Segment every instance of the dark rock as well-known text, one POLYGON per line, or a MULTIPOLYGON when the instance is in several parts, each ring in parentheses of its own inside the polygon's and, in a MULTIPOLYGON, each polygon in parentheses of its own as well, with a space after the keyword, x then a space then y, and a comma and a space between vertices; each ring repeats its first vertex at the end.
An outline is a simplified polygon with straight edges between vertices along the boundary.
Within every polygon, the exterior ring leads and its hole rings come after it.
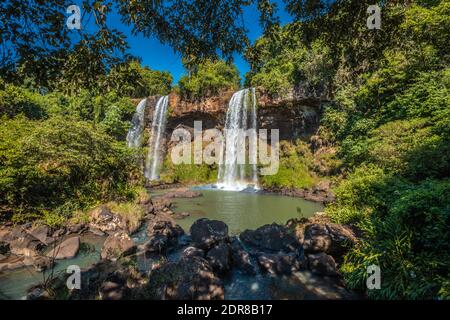
POLYGON ((40 251, 45 247, 45 244, 40 241, 32 236, 28 234, 22 234, 22 236, 13 240, 9 243, 10 247, 11 253, 19 255, 27 256, 29 257, 39 255, 40 251))
POLYGON ((106 235, 106 233, 98 229, 91 226, 89 228, 89 232, 97 236, 101 236, 101 237, 106 235))
POLYGON ((144 251, 150 253, 165 253, 169 248, 169 241, 167 236, 160 234, 153 234, 149 239, 144 245, 144 251))
POLYGON ((231 263, 230 250, 228 244, 224 243, 219 243, 219 244, 210 249, 207 254, 207 259, 210 263, 213 268, 213 270, 219 273, 224 273, 229 271, 231 263))
POLYGON ((65 227, 63 227, 53 232, 52 237, 52 238, 57 239, 61 237, 66 234, 67 230, 65 227))
POLYGON ((212 268, 206 259, 198 257, 185 257, 176 262, 168 262, 160 265, 153 269, 150 275, 148 283, 146 287, 151 299, 188 300, 209 300, 224 299, 224 294, 223 283, 214 273, 212 268))
POLYGON ((335 276, 338 274, 336 270, 336 265, 335 261, 332 256, 328 255, 322 252, 315 254, 307 254, 309 268, 313 273, 326 276, 335 276))
POLYGON ((29 289, 26 298, 26 300, 50 300, 51 298, 49 292, 40 286, 36 286, 29 289))
POLYGON ((53 248, 47 253, 47 257, 49 257, 53 258, 57 260, 66 259, 70 259, 74 258, 77 254, 79 249, 80 243, 80 238, 77 236, 73 237, 68 238, 61 242, 61 244, 57 245, 53 248))
POLYGON ((115 260, 122 256, 126 256, 135 253, 137 248, 132 239, 128 235, 127 233, 123 232, 118 232, 114 234, 109 236, 104 243, 101 253, 101 258, 104 259, 115 260))
POLYGON ((80 234, 88 229, 88 226, 85 224, 81 223, 79 224, 71 225, 67 227, 67 229, 66 233, 69 234, 76 234, 74 233, 80 234))
POLYGON ((120 300, 124 299, 127 288, 122 284, 110 281, 106 281, 104 282, 103 282, 99 289, 99 293, 100 299, 105 300, 120 300))
POLYGON ((10 247, 9 243, 8 243, 4 241, 0 241, 0 254, 4 255, 8 253, 9 253, 10 249, 10 247))
POLYGON ((305 231, 303 245, 305 252, 309 253, 322 252, 327 252, 331 246, 331 238, 329 235, 328 230, 325 225, 317 224, 311 224, 306 226, 305 231))
POLYGON ((202 259, 205 255, 205 251, 201 249, 191 246, 184 249, 183 253, 183 257, 192 257, 196 256, 197 257, 202 257, 202 259))
POLYGON ((174 191, 166 192, 168 193, 164 194, 164 198, 168 199, 179 198, 192 198, 201 197, 202 195, 200 192, 191 190, 187 188, 182 188, 184 189, 179 189, 174 191))
POLYGON ((258 262, 262 269, 268 272, 273 274, 284 275, 288 275, 294 272, 305 268, 306 264, 299 260, 295 254, 291 253, 290 254, 284 253, 271 254, 265 253, 261 253, 258 257, 258 262))
POLYGON ((149 240, 146 245, 146 250, 150 252, 164 252, 175 247, 179 244, 179 239, 184 233, 183 229, 178 225, 174 225, 172 222, 164 220, 155 221, 148 226, 147 233, 149 237, 149 240))
POLYGON ((232 261, 232 265, 246 274, 251 275, 255 275, 256 273, 256 268, 255 266, 252 262, 249 254, 243 247, 237 238, 234 238, 231 243, 232 261))
POLYGON ((190 229, 190 233, 192 238, 193 245, 200 248, 204 249, 208 249, 214 245, 220 242, 228 240, 228 226, 224 222, 215 220, 210 220, 206 218, 197 220, 193 223, 190 229))
POLYGON ((93 229, 97 229, 103 232, 110 234, 123 230, 127 230, 127 225, 126 221, 119 216, 113 213, 105 206, 101 206, 96 208, 89 213, 90 217, 90 225, 93 229))
POLYGON ((305 251, 309 253, 324 252, 329 254, 336 258, 339 258, 347 252, 349 248, 356 243, 356 239, 351 230, 343 226, 335 224, 311 224, 306 226, 305 231, 303 244, 305 251))
POLYGON ((290 252, 295 252, 302 248, 300 244, 293 234, 285 227, 277 224, 272 224, 270 225, 265 225, 261 227, 254 231, 252 230, 246 230, 240 234, 240 238, 242 242, 259 250, 265 251, 265 250, 277 252, 279 251, 290 252))

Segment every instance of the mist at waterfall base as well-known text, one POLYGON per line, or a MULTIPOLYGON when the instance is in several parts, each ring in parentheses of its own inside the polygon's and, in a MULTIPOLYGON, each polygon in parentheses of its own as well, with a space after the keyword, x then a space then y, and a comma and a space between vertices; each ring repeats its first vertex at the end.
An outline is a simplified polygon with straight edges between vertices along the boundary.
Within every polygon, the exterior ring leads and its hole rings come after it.
POLYGON ((233 95, 230 101, 226 116, 226 120, 224 129, 227 132, 220 157, 224 160, 223 164, 219 165, 218 178, 216 188, 227 191, 258 190, 257 155, 256 141, 257 123, 256 96, 255 88, 250 89, 244 89, 237 92, 233 95), (249 147, 249 165, 238 163, 238 155, 240 148, 244 147, 238 138, 238 134, 248 129, 252 129, 251 139, 256 143, 250 144, 255 147, 249 147))

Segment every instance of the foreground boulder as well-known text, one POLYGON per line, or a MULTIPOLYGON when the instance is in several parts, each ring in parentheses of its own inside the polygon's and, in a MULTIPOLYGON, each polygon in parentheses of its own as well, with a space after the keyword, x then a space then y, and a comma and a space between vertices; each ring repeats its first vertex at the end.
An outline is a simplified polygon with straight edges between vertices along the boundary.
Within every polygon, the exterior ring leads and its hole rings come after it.
POLYGON ((254 248, 259 251, 268 251, 277 252, 281 251, 286 252, 296 252, 302 247, 294 235, 285 227, 274 223, 270 225, 265 225, 255 230, 246 230, 240 234, 240 238, 243 243, 254 248))
POLYGON ((214 245, 224 241, 228 241, 228 226, 224 222, 215 220, 210 220, 206 218, 196 220, 190 229, 190 233, 192 238, 193 245, 199 248, 206 250, 210 248, 214 245))
POLYGON ((184 233, 183 229, 178 225, 174 225, 171 221, 160 220, 149 224, 147 232, 149 237, 149 239, 144 246, 144 251, 152 253, 164 253, 171 249, 175 247, 179 244, 179 239, 184 233))
POLYGON ((237 238, 233 238, 231 242, 232 261, 232 265, 244 273, 250 275, 256 275, 256 268, 251 259, 249 253, 245 250, 240 242, 237 238))
POLYGON ((101 253, 101 258, 103 259, 116 260, 120 257, 129 255, 135 253, 136 249, 136 245, 126 232, 118 232, 114 234, 109 236, 104 243, 101 253))
POLYGON ((90 222, 89 226, 91 230, 98 230, 104 233, 111 234, 121 230, 127 230, 127 226, 126 221, 119 216, 114 214, 105 206, 100 206, 92 210, 89 214, 90 218, 90 222))
POLYGON ((64 240, 61 244, 57 245, 47 253, 47 257, 49 257, 53 258, 57 260, 64 259, 70 259, 74 258, 77 254, 79 250, 80 242, 80 237, 76 236, 77 237, 72 237, 64 240))
POLYGON ((305 252, 310 253, 324 252, 331 255, 336 258, 340 257, 348 251, 348 249, 356 243, 356 238, 351 230, 344 226, 329 223, 327 224, 315 224, 310 224, 305 227, 303 245, 305 252))
POLYGON ((170 262, 159 265, 151 272, 148 283, 146 287, 146 297, 153 299, 186 300, 211 300, 224 299, 224 290, 222 281, 214 274, 213 269, 206 259, 198 257, 185 257, 176 262, 170 262))
POLYGON ((319 275, 328 276, 337 276, 338 274, 336 269, 336 265, 335 261, 332 256, 328 255, 322 252, 315 254, 307 254, 309 269, 314 273, 319 275))
POLYGON ((298 271, 302 269, 306 269, 306 261, 299 259, 295 254, 291 253, 276 253, 278 254, 261 253, 258 257, 258 262, 261 268, 267 272, 272 274, 283 275, 289 275, 293 272, 298 271))
POLYGON ((18 255, 22 255, 24 256, 31 257, 39 255, 42 250, 46 245, 40 241, 32 236, 28 234, 24 234, 24 235, 9 242, 10 248, 11 253, 18 255))
POLYGON ((208 251, 207 255, 207 259, 210 263, 214 271, 220 273, 224 273, 230 270, 231 262, 231 257, 230 248, 228 244, 222 242, 214 247, 208 251))
POLYGON ((52 231, 48 226, 44 225, 40 225, 40 226, 35 227, 27 231, 31 236, 37 239, 43 243, 43 244, 48 245, 54 242, 55 240, 54 236, 53 238, 52 236, 53 232, 52 231))

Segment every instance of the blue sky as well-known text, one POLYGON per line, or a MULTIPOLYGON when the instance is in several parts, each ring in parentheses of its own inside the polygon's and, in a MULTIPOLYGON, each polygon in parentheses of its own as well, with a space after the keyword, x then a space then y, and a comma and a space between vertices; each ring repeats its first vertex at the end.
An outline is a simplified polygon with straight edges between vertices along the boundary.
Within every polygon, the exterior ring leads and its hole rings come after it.
MULTIPOLYGON (((141 35, 134 36, 130 33, 132 28, 121 23, 119 14, 113 13, 108 18, 108 25, 121 31, 126 35, 130 48, 130 53, 135 56, 141 58, 142 64, 156 70, 168 71, 174 76, 174 83, 178 82, 179 78, 183 75, 185 71, 181 62, 181 58, 179 54, 174 52, 172 48, 166 45, 162 45, 156 38, 146 38, 141 35)), ((252 42, 262 35, 262 31, 258 22, 258 14, 255 4, 245 8, 244 15, 244 23, 249 32, 248 37, 252 42)), ((243 80, 245 73, 249 70, 249 66, 241 55, 234 55, 234 62, 237 66, 241 74, 243 80)), ((290 21, 290 16, 282 10, 283 6, 282 1, 275 1, 279 3, 279 13, 281 21, 284 24, 290 21)))

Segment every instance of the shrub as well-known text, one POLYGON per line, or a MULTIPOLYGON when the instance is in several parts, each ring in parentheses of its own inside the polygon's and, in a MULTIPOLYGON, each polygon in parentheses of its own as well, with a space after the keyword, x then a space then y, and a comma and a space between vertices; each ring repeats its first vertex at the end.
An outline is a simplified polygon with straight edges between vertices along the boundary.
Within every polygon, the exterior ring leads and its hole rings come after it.
POLYGON ((239 87, 240 83, 239 73, 236 66, 228 64, 223 61, 206 61, 198 66, 196 71, 191 76, 183 76, 179 81, 179 87, 180 93, 184 98, 194 100, 200 99, 216 95, 221 91, 230 89, 235 90, 239 87))
POLYGON ((126 147, 95 128, 89 123, 72 119, 56 117, 44 121, 32 122, 20 117, 12 120, 3 119, 0 131, 0 196, 1 206, 9 212, 20 214, 42 214, 48 210, 66 216, 78 209, 99 201, 117 198, 131 198, 133 194, 128 178, 136 169, 131 153, 126 147))

